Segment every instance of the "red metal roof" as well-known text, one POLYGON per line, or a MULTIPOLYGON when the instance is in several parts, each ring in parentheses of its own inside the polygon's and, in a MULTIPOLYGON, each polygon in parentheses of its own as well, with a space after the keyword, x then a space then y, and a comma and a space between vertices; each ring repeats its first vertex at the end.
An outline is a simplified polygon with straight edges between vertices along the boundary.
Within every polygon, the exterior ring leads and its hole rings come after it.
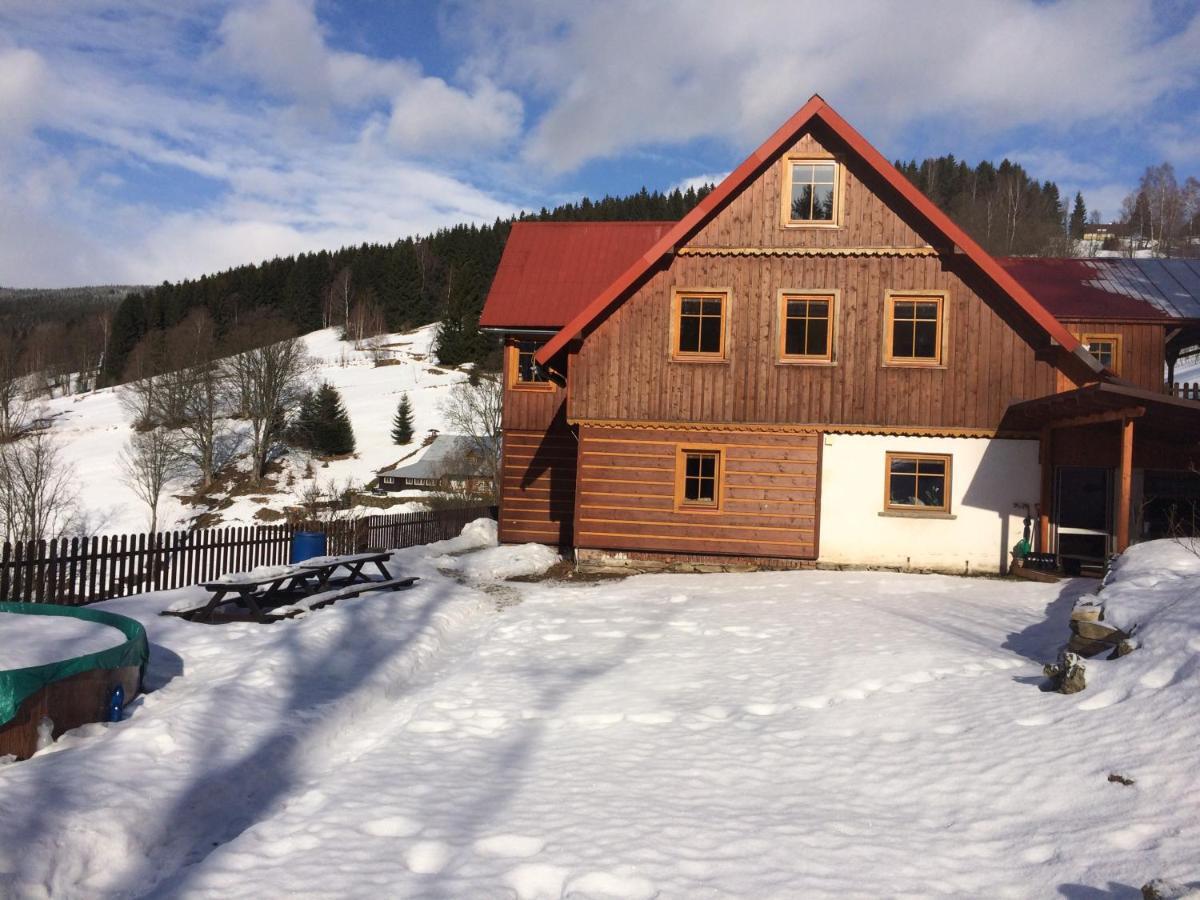
POLYGON ((1085 319, 1127 321, 1157 321, 1200 318, 1200 263, 1184 260, 1146 260, 1122 258, 1053 259, 1041 258, 1003 258, 996 261, 1057 317, 1067 319, 1085 319))
POLYGON ((569 342, 589 329, 623 299, 629 290, 647 271, 694 234, 762 171, 764 167, 785 151, 813 121, 821 121, 854 151, 920 215, 976 265, 978 269, 1035 322, 1048 336, 1094 371, 1099 371, 1098 364, 1057 319, 971 238, 907 180, 901 173, 818 95, 814 96, 774 133, 691 211, 668 231, 644 254, 601 292, 549 341, 535 355, 539 363, 545 364, 569 342))
POLYGON ((647 221, 597 222, 522 222, 514 223, 480 318, 481 327, 512 328, 560 328, 573 318, 606 287, 674 226, 674 222, 647 221))

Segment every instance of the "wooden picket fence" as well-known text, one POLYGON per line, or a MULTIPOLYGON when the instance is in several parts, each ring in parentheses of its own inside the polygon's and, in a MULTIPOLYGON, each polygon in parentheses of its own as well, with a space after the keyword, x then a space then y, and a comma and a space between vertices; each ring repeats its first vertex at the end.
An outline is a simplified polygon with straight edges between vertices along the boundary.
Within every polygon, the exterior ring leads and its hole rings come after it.
POLYGON ((80 605, 157 590, 168 590, 213 580, 227 573, 287 563, 293 534, 297 531, 321 531, 327 534, 329 555, 407 547, 453 537, 469 522, 480 517, 496 518, 496 507, 482 506, 359 518, 345 521, 200 529, 149 534, 101 536, 3 544, 0 550, 0 600, 68 605, 80 605))
POLYGON ((1172 384, 1170 392, 1173 396, 1184 399, 1200 401, 1200 382, 1196 383, 1177 383, 1172 384))

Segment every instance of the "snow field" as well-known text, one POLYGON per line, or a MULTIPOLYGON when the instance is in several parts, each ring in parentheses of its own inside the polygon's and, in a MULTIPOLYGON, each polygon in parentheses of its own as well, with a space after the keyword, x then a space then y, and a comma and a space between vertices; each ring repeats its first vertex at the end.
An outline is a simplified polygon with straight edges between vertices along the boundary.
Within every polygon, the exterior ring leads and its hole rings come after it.
POLYGON ((18 613, 0 612, 0 671, 50 664, 101 651, 124 643, 126 639, 122 632, 105 624, 61 616, 25 615, 18 613))
MULTIPOLYGON (((417 449, 429 429, 447 430, 440 409, 454 384, 467 378, 461 371, 438 369, 431 353, 437 327, 432 324, 409 333, 382 336, 397 363, 376 367, 370 353, 338 338, 339 329, 328 329, 303 336, 309 352, 317 363, 312 382, 330 381, 340 392, 358 442, 355 458, 313 464, 317 483, 354 481, 361 486, 371 479, 375 472, 417 449), (413 412, 415 442, 402 448, 393 444, 389 432, 401 393, 408 393, 413 412)), ((130 421, 114 388, 45 401, 45 414, 53 418, 53 432, 61 441, 63 457, 75 467, 89 533, 142 532, 149 526, 145 507, 120 479, 120 456, 131 434, 130 421)), ((284 473, 278 480, 282 492, 232 496, 232 505, 219 511, 222 525, 257 524, 254 514, 265 507, 278 510, 296 503, 304 469, 303 454, 294 453, 284 458, 284 473), (285 486, 289 471, 297 481, 293 489, 285 486), (268 496, 269 504, 256 503, 251 496, 268 496)), ((203 509, 185 506, 175 496, 190 493, 191 487, 183 482, 170 485, 160 508, 160 527, 166 530, 184 526, 203 509)), ((418 499, 385 510, 362 507, 360 514, 411 512, 426 508, 418 499)), ((244 423, 232 422, 233 429, 244 429, 244 423)), ((248 469, 242 460, 239 469, 248 469)))
POLYGON ((1066 639, 1069 610, 1094 581, 1047 585, 936 576, 822 571, 725 575, 657 575, 590 584, 508 584, 524 601, 501 612, 466 572, 532 567, 529 548, 492 549, 495 525, 479 523, 462 538, 399 552, 402 570, 423 578, 414 592, 369 595, 278 626, 202 626, 153 615, 172 595, 131 598, 104 605, 146 621, 154 646, 153 692, 119 725, 84 728, 28 762, 0 768, 0 895, 73 897, 190 896, 625 898, 678 897, 1133 897, 1149 878, 1200 879, 1200 825, 1188 798, 1200 795, 1200 722, 1195 661, 1200 650, 1200 572, 1177 548, 1152 545, 1140 562, 1132 552, 1100 597, 1137 617, 1144 647, 1119 661, 1088 661, 1089 690, 1072 697, 1038 691, 1041 667, 1066 639), (1172 657, 1172 678, 1146 678, 1163 664, 1163 651, 1172 657), (1135 779, 1131 787, 1107 782, 1110 772, 1135 779))

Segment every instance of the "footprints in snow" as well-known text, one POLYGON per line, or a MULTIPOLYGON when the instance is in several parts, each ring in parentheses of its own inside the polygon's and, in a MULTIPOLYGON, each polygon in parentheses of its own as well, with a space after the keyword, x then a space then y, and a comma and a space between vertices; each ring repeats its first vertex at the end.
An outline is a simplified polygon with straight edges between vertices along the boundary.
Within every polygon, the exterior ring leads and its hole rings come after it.
MULTIPOLYGON (((611 872, 589 871, 578 874, 565 867, 546 863, 526 862, 514 866, 503 875, 503 880, 515 893, 519 900, 539 900, 577 894, 615 900, 650 900, 659 893, 656 884, 623 867, 611 872)), ((495 860, 528 860, 545 851, 546 841, 538 836, 501 833, 477 839, 470 848, 476 857, 495 860)), ((443 872, 454 858, 457 849, 444 841, 427 838, 416 840, 403 850, 402 858, 409 871, 417 875, 432 876, 443 872)), ((404 816, 389 816, 365 822, 360 829, 367 835, 380 838, 407 838, 419 835, 423 827, 419 822, 404 816)))

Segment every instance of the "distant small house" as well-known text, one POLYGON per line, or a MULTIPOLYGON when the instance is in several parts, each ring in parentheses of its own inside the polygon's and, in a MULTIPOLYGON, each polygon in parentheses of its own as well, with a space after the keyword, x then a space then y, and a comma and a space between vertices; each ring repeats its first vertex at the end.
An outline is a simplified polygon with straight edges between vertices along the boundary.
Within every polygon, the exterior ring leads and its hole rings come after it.
POLYGON ((416 461, 378 474, 377 483, 380 489, 390 492, 409 489, 440 490, 453 488, 474 491, 485 486, 488 479, 488 462, 473 439, 460 435, 443 435, 437 436, 416 461))
POLYGON ((1092 223, 1085 224, 1082 235, 1083 240, 1088 241, 1103 242, 1110 238, 1124 239, 1130 237, 1130 226, 1125 223, 1092 223))

